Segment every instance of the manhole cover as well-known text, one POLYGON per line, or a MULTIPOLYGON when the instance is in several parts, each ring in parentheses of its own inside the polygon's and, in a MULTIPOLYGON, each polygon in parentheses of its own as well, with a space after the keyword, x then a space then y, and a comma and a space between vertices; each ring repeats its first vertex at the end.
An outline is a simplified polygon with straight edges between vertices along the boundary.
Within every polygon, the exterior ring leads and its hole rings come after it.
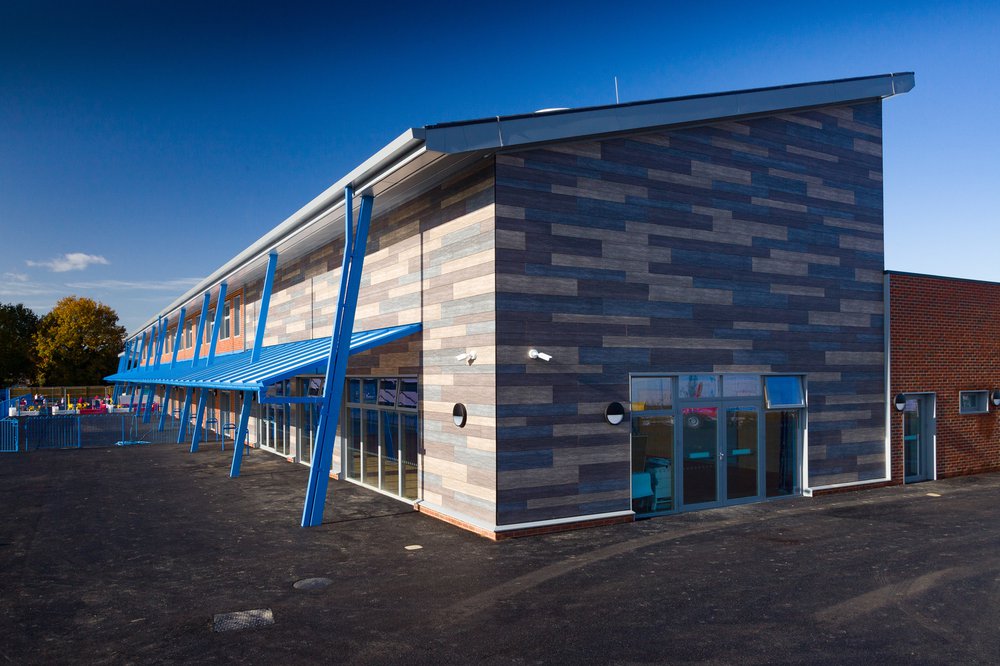
POLYGON ((332 580, 324 577, 315 577, 300 580, 294 583, 293 588, 301 590, 313 590, 322 589, 332 584, 332 580))
POLYGON ((271 609, 254 609, 249 610, 218 614, 214 615, 213 632, 219 632, 252 629, 273 625, 274 621, 271 609))

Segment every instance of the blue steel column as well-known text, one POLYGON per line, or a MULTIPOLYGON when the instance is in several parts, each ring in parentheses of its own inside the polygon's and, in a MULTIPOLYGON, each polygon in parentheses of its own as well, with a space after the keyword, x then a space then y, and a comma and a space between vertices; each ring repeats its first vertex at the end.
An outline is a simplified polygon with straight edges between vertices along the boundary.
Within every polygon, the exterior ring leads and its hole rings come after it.
POLYGON ((167 320, 161 318, 160 328, 160 332, 155 353, 154 368, 159 369, 166 337, 167 329, 167 320))
MULTIPOLYGON (((129 349, 129 341, 125 339, 123 352, 119 357, 119 361, 117 373, 119 374, 125 371, 126 364, 126 359, 129 349)), ((121 392, 122 384, 121 382, 115 382, 112 397, 112 404, 117 406, 119 397, 121 392)))
POLYGON ((178 444, 183 443, 186 435, 188 421, 190 413, 190 406, 193 388, 187 387, 185 392, 185 396, 179 425, 177 442, 178 444))
MULTIPOLYGON (((362 202, 359 210, 357 231, 351 247, 345 245, 341 282, 330 352, 325 378, 320 417, 316 434, 316 448, 313 454, 301 523, 303 527, 320 525, 323 519, 334 443, 338 422, 353 329, 374 196, 367 194, 362 196, 362 202)), ((348 228, 352 226, 352 191, 349 185, 345 190, 345 222, 348 228)), ((350 239, 350 234, 345 231, 345 242, 350 239)))
POLYGON ((261 298, 260 310, 258 317, 255 333, 255 340, 251 355, 251 363, 255 363, 259 360, 262 348, 271 295, 278 256, 276 252, 272 251, 269 255, 265 278, 261 298))
POLYGON ((175 366, 182 338, 183 329, 185 321, 186 308, 182 306, 179 312, 177 330, 176 328, 175 338, 172 350, 172 356, 170 365, 171 369, 175 366))
POLYGON ((150 384, 149 387, 142 419, 144 423, 149 423, 151 418, 151 410, 156 390, 156 384, 150 384))
POLYGON ((169 385, 164 385, 164 395, 160 411, 157 430, 161 433, 164 429, 166 416, 169 410, 171 393, 173 389, 173 387, 169 385))
POLYGON ((248 425, 251 409, 253 393, 246 390, 243 394, 243 402, 238 426, 234 442, 234 452, 230 475, 231 479, 240 476, 240 471, 244 444, 247 436, 248 425))
POLYGON ((204 418, 207 396, 207 389, 203 388, 199 390, 199 396, 196 414, 196 418, 192 434, 192 439, 190 449, 191 453, 197 452, 199 443, 201 436, 202 423, 204 418))
POLYGON ((222 282, 220 286, 220 291, 218 296, 214 320, 212 327, 211 339, 207 363, 210 367, 214 361, 217 345, 219 332, 223 318, 223 314, 227 292, 227 282, 222 282))
POLYGON ((204 328, 207 317, 207 313, 210 303, 210 292, 206 291, 204 295, 203 303, 199 319, 196 338, 194 341, 194 350, 192 360, 192 368, 197 367, 200 354, 201 347, 203 343, 204 328))

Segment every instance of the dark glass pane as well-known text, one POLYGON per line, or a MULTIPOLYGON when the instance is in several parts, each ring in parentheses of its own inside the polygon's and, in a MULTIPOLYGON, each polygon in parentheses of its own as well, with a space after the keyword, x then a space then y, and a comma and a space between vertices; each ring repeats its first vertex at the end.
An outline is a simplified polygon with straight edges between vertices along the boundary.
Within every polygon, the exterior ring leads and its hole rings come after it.
POLYGON ((398 406, 402 408, 416 408, 418 400, 418 382, 414 379, 402 379, 398 399, 398 406))
POLYGON ((399 465, 398 461, 399 451, 399 414, 395 412, 386 411, 381 412, 382 420, 382 428, 381 433, 382 437, 381 456, 382 471, 381 488, 386 491, 395 494, 399 493, 399 465))
POLYGON ((751 407, 735 407, 726 409, 726 496, 731 500, 758 496, 758 411, 751 407))
POLYGON ((363 461, 364 483, 378 487, 379 441, 379 412, 374 410, 364 410, 364 428, 362 444, 364 457, 363 461))
POLYGON ((403 414, 402 441, 402 448, 400 459, 403 470, 403 496, 410 499, 417 499, 417 471, 418 449, 418 417, 414 414, 403 414))
POLYGON ((718 407, 686 408, 682 410, 683 472, 683 496, 685 505, 713 502, 717 500, 717 459, 718 407))
POLYGON ((322 397, 324 380, 323 378, 312 378, 305 380, 304 395, 315 397, 322 397))
POLYGON ((380 379, 379 383, 378 404, 384 406, 395 406, 396 402, 397 383, 397 379, 380 379))
POLYGON ((669 510, 673 508, 672 478, 673 462, 674 417, 666 415, 646 416, 640 414, 632 416, 632 500, 633 510, 639 513, 669 510))
POLYGON ((799 425, 799 410, 779 410, 766 412, 765 421, 765 493, 767 497, 795 494, 796 482, 797 456, 799 425))
POLYGON ((360 481, 362 428, 361 427, 361 409, 352 407, 349 411, 349 429, 347 463, 347 477, 353 479, 360 481))
POLYGON ((376 402, 378 381, 375 379, 365 379, 363 382, 363 403, 373 404, 376 402))
POLYGON ((348 402, 355 403, 361 403, 361 379, 350 379, 348 386, 348 402))

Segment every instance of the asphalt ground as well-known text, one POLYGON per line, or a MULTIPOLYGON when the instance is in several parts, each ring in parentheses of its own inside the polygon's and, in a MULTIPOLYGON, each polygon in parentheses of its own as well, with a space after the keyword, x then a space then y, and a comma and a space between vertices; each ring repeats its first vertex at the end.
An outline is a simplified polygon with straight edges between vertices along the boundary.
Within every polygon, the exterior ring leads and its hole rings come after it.
POLYGON ((1000 523, 1000 475, 982 475, 899 487, 749 505, 496 543, 411 511, 406 505, 347 483, 332 482, 324 526, 308 529, 298 527, 308 470, 257 450, 245 462, 240 480, 227 478, 229 454, 207 445, 196 455, 172 445, 0 454, 0 664, 127 663, 577 664, 1000 663, 1000 523), (215 614, 270 608, 273 626, 224 632, 212 631, 215 614), (313 591, 294 588, 296 580, 326 576, 333 584, 313 591))

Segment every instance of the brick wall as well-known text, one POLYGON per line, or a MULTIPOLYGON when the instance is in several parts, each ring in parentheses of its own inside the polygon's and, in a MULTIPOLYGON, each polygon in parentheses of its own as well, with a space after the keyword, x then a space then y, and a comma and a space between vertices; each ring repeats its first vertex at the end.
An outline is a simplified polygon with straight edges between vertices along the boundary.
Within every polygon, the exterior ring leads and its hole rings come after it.
MULTIPOLYGON (((1000 319, 995 315, 1000 309, 1000 284, 938 277, 889 273, 891 358, 890 395, 908 392, 933 392, 936 398, 937 474, 938 478, 1000 470, 1000 412, 990 404, 990 412, 985 414, 959 414, 958 395, 961 390, 992 390, 1000 387, 1000 319)), ((892 409, 891 419, 892 479, 902 484, 903 475, 902 414, 892 409)))

